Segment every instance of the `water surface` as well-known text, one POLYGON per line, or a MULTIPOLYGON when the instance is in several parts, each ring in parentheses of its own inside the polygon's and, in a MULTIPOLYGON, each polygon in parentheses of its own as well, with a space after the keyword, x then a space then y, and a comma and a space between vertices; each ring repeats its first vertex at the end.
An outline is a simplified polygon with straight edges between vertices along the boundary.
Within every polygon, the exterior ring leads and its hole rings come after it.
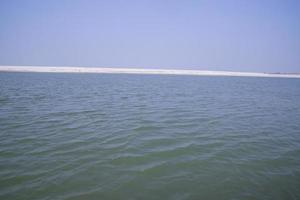
POLYGON ((39 199, 47 200, 59 199, 207 199, 300 199, 300 79, 224 77, 175 76, 159 75, 67 74, 35 73, 0 73, 0 199, 10 200, 39 199))

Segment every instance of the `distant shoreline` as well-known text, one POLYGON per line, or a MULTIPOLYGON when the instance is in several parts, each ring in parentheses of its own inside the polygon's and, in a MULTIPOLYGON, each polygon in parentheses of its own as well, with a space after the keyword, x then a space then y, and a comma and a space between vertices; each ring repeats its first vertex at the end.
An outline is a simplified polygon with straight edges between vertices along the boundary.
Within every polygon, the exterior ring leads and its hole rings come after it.
POLYGON ((284 73, 268 73, 246 72, 242 72, 220 71, 194 70, 165 69, 148 69, 126 68, 115 68, 79 67, 61 67, 39 66, 0 66, 0 72, 33 72, 56 73, 88 73, 123 74, 149 74, 172 75, 182 75, 205 76, 227 76, 250 77, 267 77, 290 78, 300 78, 300 74, 284 73))

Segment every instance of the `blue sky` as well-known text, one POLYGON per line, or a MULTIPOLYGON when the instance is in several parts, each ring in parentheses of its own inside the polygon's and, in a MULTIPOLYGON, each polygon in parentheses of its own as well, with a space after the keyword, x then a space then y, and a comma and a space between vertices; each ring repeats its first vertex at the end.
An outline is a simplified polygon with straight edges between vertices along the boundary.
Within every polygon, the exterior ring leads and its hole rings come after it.
POLYGON ((41 65, 68 66, 160 68, 243 71, 270 72, 300 72, 300 1, 284 0, 280 1, 274 0, 214 0, 151 0, 147 1, 141 0, 134 1, 128 0, 119 1, 111 0, 50 0, 46 1, 34 0, 0 0, 0 65, 41 65))

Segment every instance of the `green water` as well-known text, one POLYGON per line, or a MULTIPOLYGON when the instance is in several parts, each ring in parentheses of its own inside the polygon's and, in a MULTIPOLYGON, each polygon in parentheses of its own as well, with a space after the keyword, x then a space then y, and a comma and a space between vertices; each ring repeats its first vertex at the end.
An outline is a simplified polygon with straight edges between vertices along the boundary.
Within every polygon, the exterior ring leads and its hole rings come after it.
POLYGON ((58 74, 36 73, 0 73, 0 200, 11 200, 96 199, 240 199, 300 199, 300 79, 177 76, 145 75, 58 74))

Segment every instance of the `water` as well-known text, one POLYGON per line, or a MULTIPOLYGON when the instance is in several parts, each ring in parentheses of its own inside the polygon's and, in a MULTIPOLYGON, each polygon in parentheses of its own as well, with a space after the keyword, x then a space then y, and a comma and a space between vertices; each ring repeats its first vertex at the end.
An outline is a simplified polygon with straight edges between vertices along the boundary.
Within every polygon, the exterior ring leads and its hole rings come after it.
POLYGON ((11 200, 44 199, 188 199, 300 199, 300 79, 178 76, 142 75, 15 73, 0 73, 0 199, 11 200))

